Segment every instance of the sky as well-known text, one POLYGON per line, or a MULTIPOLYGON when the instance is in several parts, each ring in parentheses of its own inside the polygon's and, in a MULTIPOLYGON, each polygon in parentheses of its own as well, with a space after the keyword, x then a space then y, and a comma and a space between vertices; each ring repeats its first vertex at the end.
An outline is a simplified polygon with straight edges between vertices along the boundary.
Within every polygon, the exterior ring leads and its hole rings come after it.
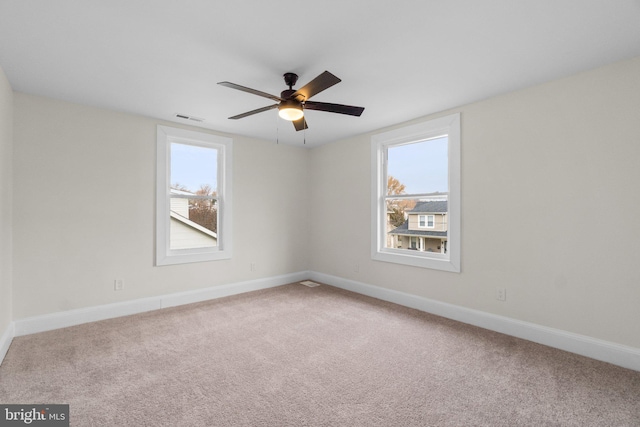
POLYGON ((393 176, 406 186, 405 193, 409 194, 438 192, 448 192, 448 150, 447 137, 443 137, 416 143, 388 148, 388 159, 387 174, 393 176))
MULTIPOLYGON (((388 174, 393 176, 406 186, 405 192, 409 194, 416 193, 447 192, 448 188, 447 138, 443 137, 416 143, 388 148, 388 174)), ((208 184, 215 190, 217 182, 217 150, 185 144, 171 143, 171 185, 178 184, 187 187, 189 191, 195 192, 204 184, 208 184)))
POLYGON ((177 143, 171 143, 171 175, 170 182, 172 186, 177 183, 186 187, 189 191, 194 192, 199 189, 202 184, 209 184, 215 191, 217 183, 217 150, 209 148, 177 143))

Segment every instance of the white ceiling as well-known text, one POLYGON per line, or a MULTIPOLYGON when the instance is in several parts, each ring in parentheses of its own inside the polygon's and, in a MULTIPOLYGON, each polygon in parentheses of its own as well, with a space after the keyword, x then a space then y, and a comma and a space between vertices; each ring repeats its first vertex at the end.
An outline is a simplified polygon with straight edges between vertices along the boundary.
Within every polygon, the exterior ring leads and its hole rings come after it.
POLYGON ((276 0, 216 1, 208 0, 0 0, 0 63, 14 90, 177 122, 176 113, 205 118, 202 127, 230 133, 295 144, 312 146, 352 136, 457 106, 640 55, 640 0, 397 0, 393 1, 347 0, 290 1, 276 0), (277 95, 286 88, 281 74, 291 71, 300 75, 298 89, 326 69, 343 80, 312 99, 366 107, 361 118, 308 110, 309 130, 296 133, 290 123, 277 119, 277 109, 239 120, 227 120, 229 116, 272 104, 268 99, 219 86, 217 82, 228 81, 277 95))

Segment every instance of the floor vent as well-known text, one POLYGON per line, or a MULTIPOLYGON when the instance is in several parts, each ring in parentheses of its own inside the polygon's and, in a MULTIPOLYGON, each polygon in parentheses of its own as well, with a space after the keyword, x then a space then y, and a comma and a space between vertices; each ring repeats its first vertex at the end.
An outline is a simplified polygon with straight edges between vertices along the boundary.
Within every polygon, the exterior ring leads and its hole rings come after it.
POLYGON ((300 284, 301 284, 308 287, 315 287, 320 286, 320 284, 312 281, 306 280, 308 281, 301 281, 300 284))

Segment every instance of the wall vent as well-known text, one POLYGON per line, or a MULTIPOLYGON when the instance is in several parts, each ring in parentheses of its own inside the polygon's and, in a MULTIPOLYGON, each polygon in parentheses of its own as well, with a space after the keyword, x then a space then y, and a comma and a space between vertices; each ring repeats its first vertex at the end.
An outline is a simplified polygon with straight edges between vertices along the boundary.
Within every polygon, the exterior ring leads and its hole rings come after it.
POLYGON ((184 120, 188 120, 198 122, 204 122, 205 120, 205 119, 187 115, 178 113, 174 115, 176 116, 174 117, 179 118, 184 120))

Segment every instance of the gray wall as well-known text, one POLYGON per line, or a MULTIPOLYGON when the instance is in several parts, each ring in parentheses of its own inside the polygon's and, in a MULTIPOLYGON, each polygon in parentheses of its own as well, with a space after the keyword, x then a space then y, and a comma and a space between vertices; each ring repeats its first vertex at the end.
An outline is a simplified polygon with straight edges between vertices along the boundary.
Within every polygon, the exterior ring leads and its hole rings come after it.
MULTIPOLYGON (((581 74, 444 112, 462 112, 462 272, 457 274, 372 261, 370 257, 371 180, 370 135, 363 135, 308 150, 234 136, 234 258, 228 261, 161 267, 153 267, 154 231, 155 120, 18 93, 14 93, 13 225, 3 209, 2 233, 13 233, 13 319, 302 271, 307 269, 639 348, 640 271, 636 265, 640 247, 640 167, 640 57, 581 74), (125 291, 113 292, 113 279, 125 278, 125 291), (496 287, 507 287, 507 302, 495 299, 496 287)), ((0 122, 11 123, 10 92, 6 83, 0 83, 0 122)), ((10 276, 2 275, 2 331, 11 315, 5 296, 11 294, 10 276)), ((11 146, 11 135, 4 130, 0 140, 3 151, 11 146)), ((11 258, 11 248, 3 244, 3 265, 11 258)), ((5 193, 11 189, 2 178, 3 208, 6 204, 5 193)), ((3 178, 12 165, 2 160, 3 178)))
POLYGON ((311 154, 311 239, 310 270, 344 278, 639 348, 640 300, 640 271, 638 264, 640 245, 640 57, 556 81, 465 106, 444 113, 460 112, 462 121, 461 185, 462 189, 462 272, 457 274, 371 261, 371 200, 370 134, 314 148, 311 154), (507 288, 507 301, 496 300, 496 287, 507 288))
POLYGON ((19 93, 15 93, 14 214, 14 318, 19 319, 31 316, 274 276, 306 270, 307 190, 307 159, 309 153, 307 149, 233 136, 234 251, 232 260, 154 267, 156 135, 156 120, 19 93), (115 292, 113 282, 117 277, 125 280, 125 290, 115 292), (255 262, 256 270, 251 272, 250 264, 255 262))
POLYGON ((13 136, 13 91, 1 67, 0 69, 0 337, 7 329, 12 319, 12 158, 13 136))

